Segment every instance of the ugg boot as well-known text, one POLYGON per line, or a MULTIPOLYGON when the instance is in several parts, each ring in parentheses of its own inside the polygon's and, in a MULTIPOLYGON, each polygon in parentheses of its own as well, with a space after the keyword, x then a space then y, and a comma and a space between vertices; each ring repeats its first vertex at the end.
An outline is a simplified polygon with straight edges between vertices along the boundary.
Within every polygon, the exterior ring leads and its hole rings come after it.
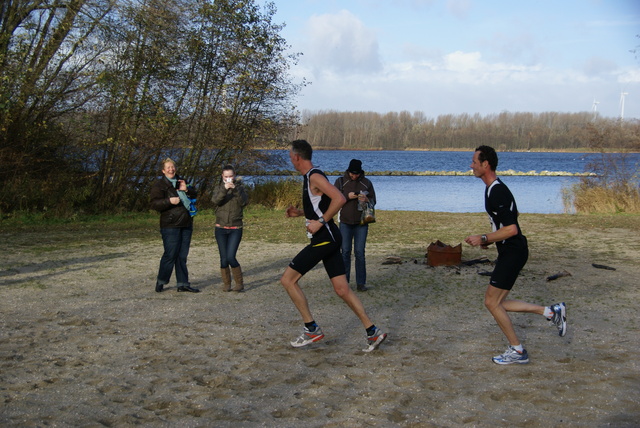
POLYGON ((225 267, 227 268, 221 268, 221 275, 223 283, 222 287, 222 291, 229 292, 231 289, 231 272, 229 267, 225 267))
POLYGON ((243 274, 240 266, 236 266, 238 267, 232 267, 231 270, 233 277, 235 281, 235 286, 232 291, 238 292, 242 292, 244 290, 243 281, 243 274))

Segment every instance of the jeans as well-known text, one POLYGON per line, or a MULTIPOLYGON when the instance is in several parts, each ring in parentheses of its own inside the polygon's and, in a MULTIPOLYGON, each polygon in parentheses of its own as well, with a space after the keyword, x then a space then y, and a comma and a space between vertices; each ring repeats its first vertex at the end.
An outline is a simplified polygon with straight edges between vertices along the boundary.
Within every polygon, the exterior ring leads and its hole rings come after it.
POLYGON ((368 225, 352 225, 340 222, 340 228, 342 239, 342 255, 345 267, 347 282, 350 282, 351 259, 352 240, 355 256, 356 285, 366 285, 366 272, 365 249, 368 232, 368 225))
POLYGON ((161 228, 161 233, 164 249, 164 253, 161 259, 157 279, 157 284, 166 285, 169 281, 175 265, 177 286, 190 286, 187 265, 187 257, 189 252, 191 239, 193 230, 192 226, 180 228, 161 228))
POLYGON ((233 268, 240 266, 236 258, 237 253, 243 233, 242 228, 234 229, 228 229, 216 227, 215 230, 215 238, 218 246, 220 257, 220 268, 226 268, 230 266, 233 268))

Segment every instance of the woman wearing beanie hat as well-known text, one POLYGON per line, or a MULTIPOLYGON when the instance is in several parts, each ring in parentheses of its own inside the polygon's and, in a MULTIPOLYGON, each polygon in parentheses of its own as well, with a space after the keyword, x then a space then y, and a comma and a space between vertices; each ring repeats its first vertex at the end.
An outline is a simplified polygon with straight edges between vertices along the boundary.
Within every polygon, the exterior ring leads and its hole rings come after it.
POLYGON ((366 280, 366 269, 365 250, 369 224, 361 225, 362 211, 358 209, 360 203, 369 203, 375 206, 376 198, 374 187, 370 180, 366 178, 362 166, 362 160, 352 159, 344 175, 336 180, 335 185, 343 194, 347 201, 339 213, 340 229, 342 236, 342 253, 348 282, 350 278, 352 245, 355 255, 356 286, 358 291, 367 291, 366 280))

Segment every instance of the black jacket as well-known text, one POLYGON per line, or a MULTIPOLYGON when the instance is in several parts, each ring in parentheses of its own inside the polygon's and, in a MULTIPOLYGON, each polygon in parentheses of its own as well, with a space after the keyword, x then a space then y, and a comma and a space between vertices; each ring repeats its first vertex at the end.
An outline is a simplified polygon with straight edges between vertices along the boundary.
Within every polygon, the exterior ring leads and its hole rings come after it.
POLYGON ((337 179, 334 184, 343 194, 347 200, 340 212, 340 222, 347 224, 354 225, 360 224, 362 213, 363 212, 358 210, 358 199, 349 199, 347 195, 351 192, 367 191, 368 193, 367 197, 372 205, 376 205, 376 195, 373 185, 370 180, 366 178, 364 172, 355 181, 351 180, 347 171, 345 174, 337 179))
MULTIPOLYGON (((179 228, 192 226, 193 222, 192 218, 187 209, 181 201, 176 205, 171 204, 169 197, 178 197, 178 192, 170 181, 164 176, 154 183, 150 192, 150 207, 160 213, 160 228, 179 228)), ((197 197, 197 192, 192 187, 188 186, 187 195, 192 199, 197 197)))

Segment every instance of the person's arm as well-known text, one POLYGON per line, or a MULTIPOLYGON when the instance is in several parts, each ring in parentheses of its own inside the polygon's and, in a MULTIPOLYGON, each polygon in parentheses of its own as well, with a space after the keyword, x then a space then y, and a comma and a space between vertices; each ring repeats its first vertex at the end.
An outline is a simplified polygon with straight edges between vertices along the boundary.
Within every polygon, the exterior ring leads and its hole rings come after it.
POLYGON ((248 196, 246 192, 243 184, 239 183, 236 186, 235 190, 237 191, 239 198, 240 196, 241 206, 243 207, 247 205, 248 201, 248 196))
POLYGON ((375 190, 372 182, 369 179, 369 195, 367 195, 370 203, 371 203, 372 206, 375 206, 377 202, 375 190))
MULTIPOLYGON (((310 177, 310 184, 313 194, 320 195, 325 195, 329 197, 331 201, 329 206, 323 217, 325 223, 330 221, 339 211, 346 202, 346 199, 340 190, 334 186, 321 174, 312 174, 310 177)), ((324 225, 320 221, 312 220, 308 228, 311 233, 314 234, 324 225)))
POLYGON ((502 241, 507 239, 518 234, 518 229, 515 224, 511 224, 503 227, 493 232, 486 234, 476 235, 472 235, 466 238, 465 237, 465 242, 470 245, 475 246, 481 246, 486 247, 492 243, 502 241))
POLYGON ((152 186, 150 193, 150 204, 151 208, 159 212, 165 211, 180 203, 179 197, 172 197, 168 195, 162 187, 158 184, 152 186))

